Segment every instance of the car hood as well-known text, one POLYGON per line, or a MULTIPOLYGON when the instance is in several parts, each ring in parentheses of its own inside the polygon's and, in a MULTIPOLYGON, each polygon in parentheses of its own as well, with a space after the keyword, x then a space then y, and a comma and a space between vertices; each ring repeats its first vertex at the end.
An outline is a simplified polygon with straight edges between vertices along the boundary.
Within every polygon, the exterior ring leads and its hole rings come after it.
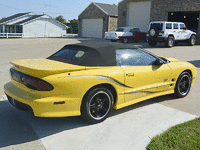
POLYGON ((46 59, 25 59, 23 60, 15 60, 10 62, 14 67, 17 70, 21 72, 23 72, 27 74, 36 76, 37 77, 43 77, 49 75, 61 73, 68 72, 76 71, 81 70, 85 70, 85 66, 81 66, 75 65, 70 64, 57 61, 46 59))

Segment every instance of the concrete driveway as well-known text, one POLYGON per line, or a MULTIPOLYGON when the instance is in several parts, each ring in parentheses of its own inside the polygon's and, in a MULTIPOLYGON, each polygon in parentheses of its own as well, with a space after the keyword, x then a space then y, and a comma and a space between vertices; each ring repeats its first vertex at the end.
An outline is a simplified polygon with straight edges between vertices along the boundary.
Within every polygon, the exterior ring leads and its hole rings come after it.
MULTIPOLYGON (((91 150, 120 149, 131 149, 144 150, 147 145, 154 136, 166 130, 170 127, 175 125, 195 118, 200 116, 200 110, 198 109, 200 105, 199 97, 200 97, 199 87, 200 79, 200 46, 196 46, 190 47, 184 44, 170 48, 165 48, 163 44, 159 44, 156 47, 150 48, 147 43, 129 43, 141 47, 143 47, 157 55, 173 57, 191 62, 197 67, 198 73, 196 82, 187 97, 181 99, 177 99, 169 95, 152 99, 118 110, 113 110, 109 118, 102 123, 93 125, 87 123, 79 117, 53 118, 39 118, 32 116, 30 112, 20 111, 10 106, 3 92, 3 85, 10 80, 8 71, 11 66, 8 62, 15 59, 38 58, 44 58, 48 56, 59 49, 67 43, 75 43, 91 39, 67 38, 39 38, 35 39, 0 39, 0 95, 2 95, 0 99, 0 140, 0 150, 9 149, 39 149, 37 150, 43 149, 52 150, 56 149, 71 150, 87 149, 91 150)), ((96 41, 100 39, 92 39, 96 41)), ((102 40, 105 42, 110 42, 108 41, 102 40)))

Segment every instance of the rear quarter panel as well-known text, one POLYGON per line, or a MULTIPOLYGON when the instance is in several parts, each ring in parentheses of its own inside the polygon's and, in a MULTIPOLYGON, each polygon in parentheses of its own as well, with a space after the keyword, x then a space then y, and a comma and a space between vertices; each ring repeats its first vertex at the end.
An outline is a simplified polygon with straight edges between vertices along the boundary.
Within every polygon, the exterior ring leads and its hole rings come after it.
POLYGON ((119 38, 120 41, 123 41, 123 38, 127 38, 132 41, 137 41, 144 40, 146 38, 146 34, 148 33, 142 32, 133 33, 129 32, 129 34, 125 34, 120 37, 119 38))
POLYGON ((97 85, 106 84, 112 85, 116 91, 117 95, 117 103, 123 103, 124 101, 124 96, 119 94, 124 91, 124 85, 123 87, 124 81, 124 73, 121 67, 104 67, 94 68, 90 67, 86 70, 70 72, 54 75, 49 76, 44 78, 43 79, 50 83, 54 86, 54 90, 50 93, 53 95, 61 95, 65 97, 75 98, 79 98, 81 102, 81 100, 88 90, 97 85))

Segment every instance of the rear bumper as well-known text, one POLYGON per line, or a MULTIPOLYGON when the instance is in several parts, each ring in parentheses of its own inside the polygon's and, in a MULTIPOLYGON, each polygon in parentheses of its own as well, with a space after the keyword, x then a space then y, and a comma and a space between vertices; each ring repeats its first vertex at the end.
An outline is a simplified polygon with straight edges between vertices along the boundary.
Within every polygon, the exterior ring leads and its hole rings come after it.
POLYGON ((81 114, 80 111, 81 100, 77 98, 69 98, 62 96, 57 96, 43 97, 35 91, 34 90, 35 93, 28 92, 26 91, 21 87, 10 82, 4 85, 4 90, 7 96, 10 103, 17 108, 21 110, 25 110, 32 111, 35 116, 42 117, 60 117, 73 116, 77 116, 81 114), (55 104, 55 102, 63 102, 60 104, 55 104))
POLYGON ((159 37, 159 36, 155 38, 151 38, 150 36, 147 36, 147 40, 150 40, 159 42, 163 42, 167 41, 167 38, 165 37, 159 37))

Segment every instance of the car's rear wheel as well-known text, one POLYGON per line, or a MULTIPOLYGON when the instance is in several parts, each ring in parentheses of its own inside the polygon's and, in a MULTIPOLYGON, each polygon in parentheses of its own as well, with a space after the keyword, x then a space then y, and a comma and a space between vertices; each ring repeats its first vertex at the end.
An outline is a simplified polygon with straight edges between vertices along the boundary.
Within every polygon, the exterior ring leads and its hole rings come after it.
POLYGON ((170 48, 174 46, 175 42, 174 37, 173 36, 169 36, 165 44, 166 44, 167 47, 171 47, 170 48))
POLYGON ((123 38, 123 43, 128 43, 129 42, 128 38, 123 38))
POLYGON ((179 77, 176 83, 175 89, 175 93, 174 93, 176 97, 184 98, 182 97, 184 97, 189 93, 191 85, 191 77, 190 73, 187 72, 183 72, 179 77))
POLYGON ((95 88, 88 92, 83 99, 82 105, 81 108, 81 114, 83 118, 87 121, 91 123, 98 123, 104 121, 108 116, 111 110, 113 100, 113 96, 111 92, 107 88, 101 87, 97 87, 99 88, 95 88))
POLYGON ((148 42, 148 43, 150 46, 154 46, 158 43, 157 42, 149 39, 148 42))
POLYGON ((195 45, 196 41, 196 36, 195 35, 191 35, 190 39, 188 41, 188 45, 193 46, 195 45))

